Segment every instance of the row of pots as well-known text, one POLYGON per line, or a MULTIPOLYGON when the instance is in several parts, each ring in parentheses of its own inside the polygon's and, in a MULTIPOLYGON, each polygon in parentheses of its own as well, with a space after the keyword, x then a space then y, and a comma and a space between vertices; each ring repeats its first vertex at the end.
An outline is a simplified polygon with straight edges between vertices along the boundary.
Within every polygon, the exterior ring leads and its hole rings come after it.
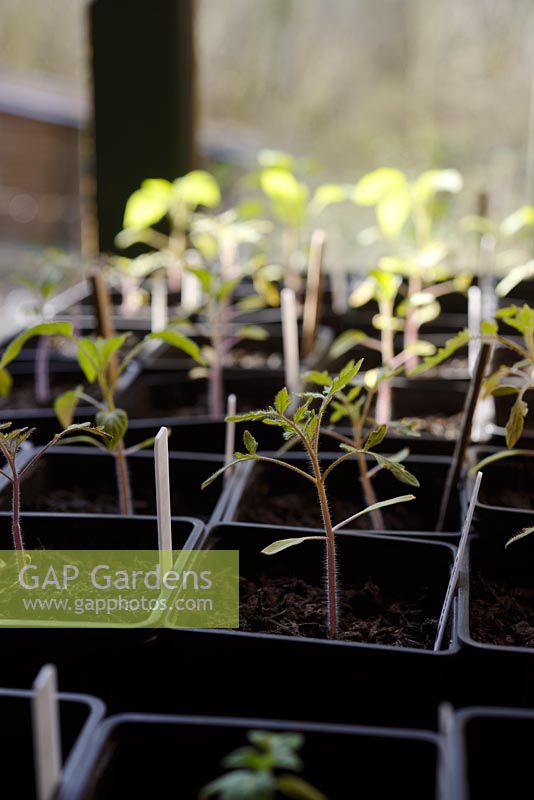
MULTIPOLYGON (((122 796, 133 798, 179 795, 194 798, 206 783, 220 776, 222 758, 245 743, 248 732, 258 730, 276 734, 299 733, 305 740, 300 754, 304 765, 303 777, 330 799, 365 792, 379 798, 409 795, 416 799, 463 800, 504 796, 520 796, 529 782, 529 749, 534 727, 534 711, 475 707, 451 713, 442 733, 414 729, 326 724, 249 718, 128 713, 106 717, 105 704, 89 695, 59 693, 58 698, 64 762, 57 800, 105 800, 122 796)), ((34 798, 36 777, 32 767, 31 690, 0 689, 1 734, 2 756, 13 777, 18 799, 34 798)))

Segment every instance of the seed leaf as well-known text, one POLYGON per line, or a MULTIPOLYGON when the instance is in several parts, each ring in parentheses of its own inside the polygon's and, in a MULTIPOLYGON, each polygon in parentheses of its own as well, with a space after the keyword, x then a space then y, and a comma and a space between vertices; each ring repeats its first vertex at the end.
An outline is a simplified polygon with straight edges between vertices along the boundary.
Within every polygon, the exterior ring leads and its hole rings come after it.
POLYGON ((528 412, 528 406, 526 402, 518 398, 512 407, 509 418, 505 426, 506 438, 506 444, 508 448, 513 448, 521 436, 523 431, 524 423, 524 419, 528 412))
POLYGON ((306 541, 313 540, 325 540, 326 537, 322 536, 308 536, 304 537, 290 538, 275 541, 262 550, 261 552, 266 555, 272 555, 290 547, 298 545, 306 541))

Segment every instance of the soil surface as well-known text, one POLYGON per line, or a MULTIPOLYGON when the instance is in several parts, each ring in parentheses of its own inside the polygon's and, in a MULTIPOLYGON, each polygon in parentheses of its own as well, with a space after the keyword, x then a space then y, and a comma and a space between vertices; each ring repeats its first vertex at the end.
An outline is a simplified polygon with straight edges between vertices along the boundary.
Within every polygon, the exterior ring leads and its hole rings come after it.
MULTIPOLYGON (((23 502, 24 511, 31 511, 65 513, 112 514, 119 514, 118 499, 112 494, 102 494, 91 499, 83 489, 75 488, 73 489, 52 489, 42 493, 34 500, 29 493, 24 495, 23 502)), ((148 504, 142 500, 134 500, 134 514, 149 514, 148 504)))
MULTIPOLYGON (((433 647, 439 611, 429 599, 429 589, 418 587, 411 592, 392 592, 379 586, 370 576, 366 580, 340 590, 339 599, 340 640, 357 642, 427 649, 433 647)), ((240 630, 303 637, 326 638, 325 627, 325 592, 323 588, 311 585, 302 579, 294 577, 282 577, 272 578, 264 576, 254 582, 240 578, 240 630)))
POLYGON ((479 572, 474 572, 471 579, 470 620, 471 635, 475 640, 489 644, 504 646, 534 647, 534 588, 514 586, 487 576, 479 572))
MULTIPOLYGON (((322 519, 319 506, 315 498, 301 492, 285 492, 278 486, 274 489, 265 476, 260 474, 245 492, 239 506, 237 519, 242 522, 259 522, 267 524, 313 528, 322 527, 322 519)), ((389 530, 423 530, 425 526, 424 513, 418 508, 425 500, 421 499, 383 509, 385 528, 389 530)), ((358 501, 340 496, 331 491, 329 497, 333 521, 336 523, 348 518, 359 510, 358 501)), ((368 530, 373 527, 370 514, 358 518, 349 524, 346 529, 359 530, 368 530)))
MULTIPOLYGON (((490 505, 508 507, 514 509, 532 509, 534 505, 532 490, 534 475, 534 459, 526 459, 512 457, 492 467, 488 467, 485 471, 485 475, 480 494, 480 501, 490 505)), ((520 442, 517 447, 522 447, 520 442)))

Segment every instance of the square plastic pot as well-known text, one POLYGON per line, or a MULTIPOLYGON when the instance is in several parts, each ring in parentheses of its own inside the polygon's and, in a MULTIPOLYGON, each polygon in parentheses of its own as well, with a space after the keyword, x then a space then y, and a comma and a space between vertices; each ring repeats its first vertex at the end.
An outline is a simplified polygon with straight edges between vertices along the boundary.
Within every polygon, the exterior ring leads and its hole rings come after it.
MULTIPOLYGON (((233 480, 226 487, 227 499, 223 504, 225 508, 222 520, 316 528, 323 527, 315 487, 298 474, 278 466, 260 462, 250 461, 236 466, 233 480)), ((414 493, 416 500, 386 507, 383 511, 386 530, 390 532, 415 533, 422 532, 425 537, 431 536, 436 523, 442 494, 450 462, 449 457, 414 455, 405 459, 406 468, 418 478, 421 487, 413 487, 399 482, 386 470, 379 471, 373 479, 373 486, 378 500, 414 493)), ((337 467, 328 478, 328 496, 334 524, 340 522, 366 506, 359 478, 358 465, 354 459, 348 459, 337 467)), ((454 493, 444 531, 455 536, 459 533, 461 522, 459 493, 454 493)), ((306 455, 302 451, 283 455, 285 460, 307 471, 308 466, 306 455)), ((370 515, 365 515, 350 525, 352 529, 359 527, 369 529, 372 525, 370 515)), ((325 467, 339 457, 339 453, 325 453, 321 463, 325 467)), ((368 463, 369 469, 376 464, 375 460, 369 457, 368 463)))
POLYGON ((448 792, 445 800, 487 800, 491 798, 519 798, 527 795, 531 784, 531 742, 534 735, 534 711, 522 709, 486 707, 471 707, 455 712, 450 744, 447 748, 447 778, 448 792))
MULTIPOLYGON (((118 513, 115 459, 112 455, 92 447, 59 446, 48 451, 22 481, 22 501, 24 510, 70 515, 82 509, 84 513, 118 513)), ((183 454, 171 453, 169 457, 172 514, 196 517, 205 521, 218 519, 221 513, 219 503, 221 491, 220 485, 213 484, 205 490, 201 490, 201 483, 222 464, 222 457, 209 454, 183 454)), ((155 515, 156 509, 154 459, 152 449, 128 455, 128 463, 135 514, 155 515)), ((4 510, 11 501, 9 487, 5 487, 0 498, 4 510)))
MULTIPOLYGON (((31 707, 32 691, 0 688, 0 745, 5 772, 5 780, 13 787, 13 795, 22 800, 33 800, 36 796, 36 779, 34 768, 31 707)), ((92 740, 94 729, 105 714, 105 705, 99 700, 88 695, 58 692, 61 733, 61 747, 64 761, 61 780, 62 786, 71 784, 83 765, 92 740)))
MULTIPOLYGON (((169 663, 180 663, 179 674, 185 685, 195 680, 200 690, 193 696, 183 696, 181 709, 188 713, 211 713, 250 716, 270 716, 342 722, 434 727, 437 704, 445 698, 454 700, 461 659, 455 637, 454 614, 444 649, 437 652, 420 648, 230 630, 187 630, 171 629, 162 631, 169 663)), ((381 535, 338 533, 340 581, 371 577, 381 586, 393 591, 397 587, 429 587, 429 596, 438 616, 444 598, 455 548, 450 544, 381 535)), ((323 585, 323 543, 309 542, 268 558, 259 551, 269 543, 292 534, 290 529, 233 524, 216 525, 198 540, 198 547, 240 551, 240 575, 255 579, 292 574, 314 585, 323 585)))
MULTIPOLYGON (((474 632, 471 615, 474 602, 477 598, 473 590, 473 578, 476 573, 493 580, 506 583, 520 591, 532 591, 532 559, 534 555, 534 539, 526 538, 505 550, 506 534, 496 526, 492 532, 487 531, 482 535, 472 537, 469 543, 460 579, 458 597, 458 637, 465 649, 466 659, 465 690, 463 702, 484 705, 534 705, 534 647, 516 646, 512 644, 495 644, 484 641, 474 632)), ((499 630, 500 617, 493 621, 499 630)), ((488 605, 482 601, 481 606, 486 609, 488 605)), ((504 630, 501 637, 507 637, 504 630)))
POLYGON ((172 796, 178 790, 183 798, 196 798, 205 784, 225 773, 221 761, 228 753, 246 744, 246 733, 251 730, 302 733, 306 740, 299 753, 304 763, 303 777, 333 800, 355 796, 363 790, 378 800, 384 800, 407 793, 414 800, 434 797, 441 742, 435 734, 421 731, 313 724, 302 722, 281 722, 276 720, 125 714, 110 718, 101 725, 93 738, 83 771, 63 786, 58 800, 108 800, 119 797, 139 798, 172 796), (356 763, 365 764, 365 769, 355 770, 356 763))

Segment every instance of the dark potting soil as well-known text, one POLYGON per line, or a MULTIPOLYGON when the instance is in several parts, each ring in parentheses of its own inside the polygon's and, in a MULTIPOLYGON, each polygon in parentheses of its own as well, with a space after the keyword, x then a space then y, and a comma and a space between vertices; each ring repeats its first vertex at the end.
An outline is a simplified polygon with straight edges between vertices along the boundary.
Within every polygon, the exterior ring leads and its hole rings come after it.
MULTIPOLYGON (((237 518, 241 522, 261 522, 266 524, 314 528, 321 528, 323 523, 318 503, 310 503, 308 499, 298 492, 272 493, 272 487, 262 474, 254 483, 253 487, 246 490, 240 503, 237 518)), ((417 500, 396 506, 382 510, 386 530, 419 530, 424 528, 424 522, 417 508, 417 500)), ((331 494, 329 498, 333 522, 337 523, 355 514, 358 510, 353 501, 331 494)), ((372 526, 371 515, 363 515, 349 524, 346 529, 359 530, 369 530, 372 526)))
MULTIPOLYGON (((371 576, 365 581, 339 590, 339 640, 355 642, 427 649, 433 646, 439 612, 432 600, 428 589, 419 587, 403 592, 391 592, 379 586, 371 576)), ((326 638, 325 627, 325 588, 311 585, 298 577, 270 577, 264 576, 255 581, 240 578, 240 630, 301 637, 326 638)))
POLYGON ((501 646, 534 647, 534 588, 514 586, 506 582, 496 580, 479 572, 474 572, 471 577, 470 620, 470 629, 472 637, 477 641, 501 646))
POLYGON ((534 459, 513 457, 484 469, 484 480, 481 486, 480 502, 495 506, 501 506, 513 509, 533 509, 533 502, 532 487, 534 476, 534 459))
MULTIPOLYGON (((80 488, 48 490, 37 498, 37 502, 32 502, 32 497, 28 494, 24 494, 24 510, 29 511, 64 513, 113 514, 120 514, 117 497, 112 494, 100 494, 95 497, 87 497, 87 491, 80 488)), ((149 514, 148 503, 141 500, 134 500, 134 514, 149 514)))

